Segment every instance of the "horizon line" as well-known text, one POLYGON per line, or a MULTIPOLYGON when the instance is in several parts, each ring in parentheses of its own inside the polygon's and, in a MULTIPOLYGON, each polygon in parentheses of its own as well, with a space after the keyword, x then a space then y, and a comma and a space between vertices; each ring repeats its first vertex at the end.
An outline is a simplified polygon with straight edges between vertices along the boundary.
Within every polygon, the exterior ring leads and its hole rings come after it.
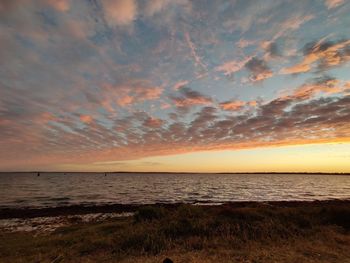
POLYGON ((350 175, 350 172, 295 172, 174 172, 154 171, 156 172, 148 171, 94 171, 43 171, 37 170, 39 171, 0 171, 0 173, 91 173, 112 174, 125 173, 132 174, 164 174, 311 174, 318 175, 316 174, 323 175, 350 175))

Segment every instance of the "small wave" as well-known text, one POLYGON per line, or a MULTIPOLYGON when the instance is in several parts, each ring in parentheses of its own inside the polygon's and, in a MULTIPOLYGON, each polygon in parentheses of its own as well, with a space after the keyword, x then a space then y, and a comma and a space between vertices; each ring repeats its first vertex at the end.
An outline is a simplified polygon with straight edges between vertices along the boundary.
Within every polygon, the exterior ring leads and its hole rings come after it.
POLYGON ((62 201, 68 201, 72 199, 68 197, 55 197, 53 198, 48 198, 48 200, 53 201, 59 201, 57 202, 62 201))

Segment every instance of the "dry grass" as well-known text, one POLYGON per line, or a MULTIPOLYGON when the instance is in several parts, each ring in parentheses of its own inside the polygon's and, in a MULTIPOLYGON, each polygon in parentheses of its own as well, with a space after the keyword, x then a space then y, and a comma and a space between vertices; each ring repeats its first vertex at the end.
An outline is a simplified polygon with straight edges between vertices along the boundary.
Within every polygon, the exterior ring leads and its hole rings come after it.
POLYGON ((166 257, 170 257, 176 262, 339 262, 343 263, 350 262, 350 208, 349 203, 320 203, 312 205, 273 205, 253 204, 238 208, 234 204, 214 207, 202 207, 187 205, 171 208, 152 206, 140 208, 133 218, 115 219, 101 223, 89 224, 77 223, 71 226, 58 229, 53 234, 35 236, 29 233, 0 233, 0 262, 161 262, 166 257))

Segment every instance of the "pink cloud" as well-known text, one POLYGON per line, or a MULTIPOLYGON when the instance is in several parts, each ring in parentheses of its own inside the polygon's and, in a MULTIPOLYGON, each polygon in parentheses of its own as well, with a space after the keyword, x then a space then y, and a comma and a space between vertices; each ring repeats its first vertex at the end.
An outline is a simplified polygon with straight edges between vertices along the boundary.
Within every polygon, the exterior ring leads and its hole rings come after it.
POLYGON ((325 4, 329 10, 330 9, 331 9, 336 7, 344 3, 344 0, 325 0, 325 4))
POLYGON ((154 100, 159 98, 163 92, 163 88, 155 86, 151 86, 147 83, 142 81, 137 81, 129 83, 122 85, 115 86, 108 84, 104 85, 103 87, 105 91, 106 96, 105 97, 105 106, 110 109, 112 103, 115 102, 120 106, 125 107, 137 103, 149 100, 154 100))
POLYGON ((252 57, 246 57, 244 60, 238 61, 235 60, 229 61, 215 68, 216 71, 225 73, 223 74, 226 75, 230 75, 241 70, 245 65, 252 57))
POLYGON ((171 107, 171 105, 167 103, 161 103, 161 107, 160 105, 161 109, 167 109, 171 107))
POLYGON ((173 89, 176 90, 177 90, 189 84, 189 81, 185 80, 182 80, 174 84, 173 89))

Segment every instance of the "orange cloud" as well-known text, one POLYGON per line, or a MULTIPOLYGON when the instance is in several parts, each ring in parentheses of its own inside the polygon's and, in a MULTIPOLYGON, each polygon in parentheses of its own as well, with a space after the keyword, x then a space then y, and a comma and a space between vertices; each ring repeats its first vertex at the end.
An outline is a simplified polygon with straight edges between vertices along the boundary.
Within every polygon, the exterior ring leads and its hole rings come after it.
POLYGON ((350 82, 346 82, 343 87, 344 88, 343 92, 344 90, 345 95, 350 95, 350 82))
POLYGON ((57 120, 55 116, 52 114, 48 112, 45 112, 40 114, 34 118, 34 121, 40 125, 43 125, 48 123, 48 122, 57 120))
POLYGON ((49 4, 57 10, 63 12, 65 12, 69 10, 70 8, 70 0, 47 0, 48 4, 49 4))
POLYGON ((230 101, 226 102, 220 103, 220 107, 225 110, 234 111, 238 110, 245 106, 246 104, 245 102, 241 101, 230 101))
POLYGON ((137 8, 137 2, 134 0, 103 0, 102 2, 104 9, 105 14, 108 24, 111 26, 127 25, 133 22, 136 18, 138 12, 137 8))
POLYGON ((251 76, 250 80, 255 81, 260 81, 264 80, 273 76, 273 73, 271 72, 263 72, 265 73, 260 73, 254 76, 251 76))
POLYGON ((254 100, 255 101, 250 101, 249 100, 248 105, 252 107, 256 107, 258 104, 258 102, 254 100))
POLYGON ((252 57, 245 65, 245 66, 251 73, 250 80, 254 82, 263 80, 269 78, 273 76, 273 74, 271 70, 265 61, 256 57, 252 57))
POLYGON ((204 97, 199 97, 197 98, 187 98, 181 99, 183 98, 178 99, 174 99, 174 102, 177 107, 186 107, 196 105, 210 105, 212 102, 212 100, 208 98, 204 97))
POLYGON ((281 70, 281 74, 292 74, 309 72, 313 69, 315 65, 320 69, 322 69, 337 66, 341 64, 350 60, 350 55, 347 49, 350 47, 350 40, 344 40, 336 42, 325 41, 323 38, 319 42, 315 43, 309 43, 306 47, 304 52, 305 54, 303 61, 295 65, 281 70))
MULTIPOLYGON (((212 107, 204 107, 200 112, 196 113, 196 118, 187 124, 181 121, 166 125, 164 120, 151 117, 143 112, 138 113, 125 119, 119 119, 116 124, 120 124, 126 129, 110 129, 97 124, 82 128, 76 127, 69 119, 61 121, 61 124, 74 129, 73 133, 59 127, 53 126, 42 134, 37 132, 39 126, 30 126, 26 129, 19 125, 17 120, 9 126, 7 121, 0 121, 0 127, 6 136, 8 128, 17 133, 16 139, 9 135, 3 142, 3 150, 0 154, 4 166, 10 164, 16 164, 16 167, 25 167, 43 165, 56 165, 62 163, 75 163, 87 164, 91 162, 114 160, 129 160, 147 156, 162 155, 214 150, 256 148, 254 147, 289 145, 331 142, 343 142, 348 141, 350 115, 348 111, 344 110, 349 103, 350 97, 335 97, 325 100, 324 98, 307 102, 292 104, 297 101, 291 98, 284 100, 280 98, 260 106, 255 116, 249 113, 223 119, 216 115, 216 109, 212 107), (136 130, 142 125, 149 128, 136 130), (31 152, 33 148, 37 149, 36 153, 31 152), (27 142, 24 148, 22 142, 27 142), (287 106, 292 108, 286 111, 287 106), (155 133, 153 129, 158 129, 155 133)), ((201 95, 186 88, 182 92, 183 96, 195 98, 201 95)), ((338 83, 334 80, 330 79, 324 81, 325 85, 333 86, 338 83)), ((49 113, 42 116, 50 118, 49 113)))
POLYGON ((121 106, 125 106, 144 101, 149 100, 154 100, 159 98, 163 91, 163 89, 159 87, 151 87, 147 88, 141 87, 137 87, 135 88, 126 88, 121 90, 121 94, 120 99, 117 99, 118 104, 121 106))
POLYGON ((305 59, 304 62, 301 63, 294 66, 289 67, 281 70, 281 74, 295 74, 307 72, 311 70, 311 67, 309 63, 305 62, 305 59))
POLYGON ((93 118, 89 115, 80 115, 80 117, 79 117, 82 122, 88 124, 90 124, 93 120, 93 118))
POLYGON ((295 90, 294 94, 293 92, 293 97, 296 98, 303 99, 307 99, 311 98, 317 94, 323 92, 328 94, 337 93, 342 91, 342 88, 338 86, 339 83, 340 82, 334 79, 329 79, 322 83, 310 84, 304 85, 295 90))
POLYGON ((154 100, 159 98, 163 92, 163 88, 159 87, 154 87, 143 81, 135 81, 130 83, 114 86, 106 83, 103 87, 105 91, 104 93, 105 95, 104 104, 109 108, 111 108, 111 104, 115 102, 122 107, 149 100, 154 100))

